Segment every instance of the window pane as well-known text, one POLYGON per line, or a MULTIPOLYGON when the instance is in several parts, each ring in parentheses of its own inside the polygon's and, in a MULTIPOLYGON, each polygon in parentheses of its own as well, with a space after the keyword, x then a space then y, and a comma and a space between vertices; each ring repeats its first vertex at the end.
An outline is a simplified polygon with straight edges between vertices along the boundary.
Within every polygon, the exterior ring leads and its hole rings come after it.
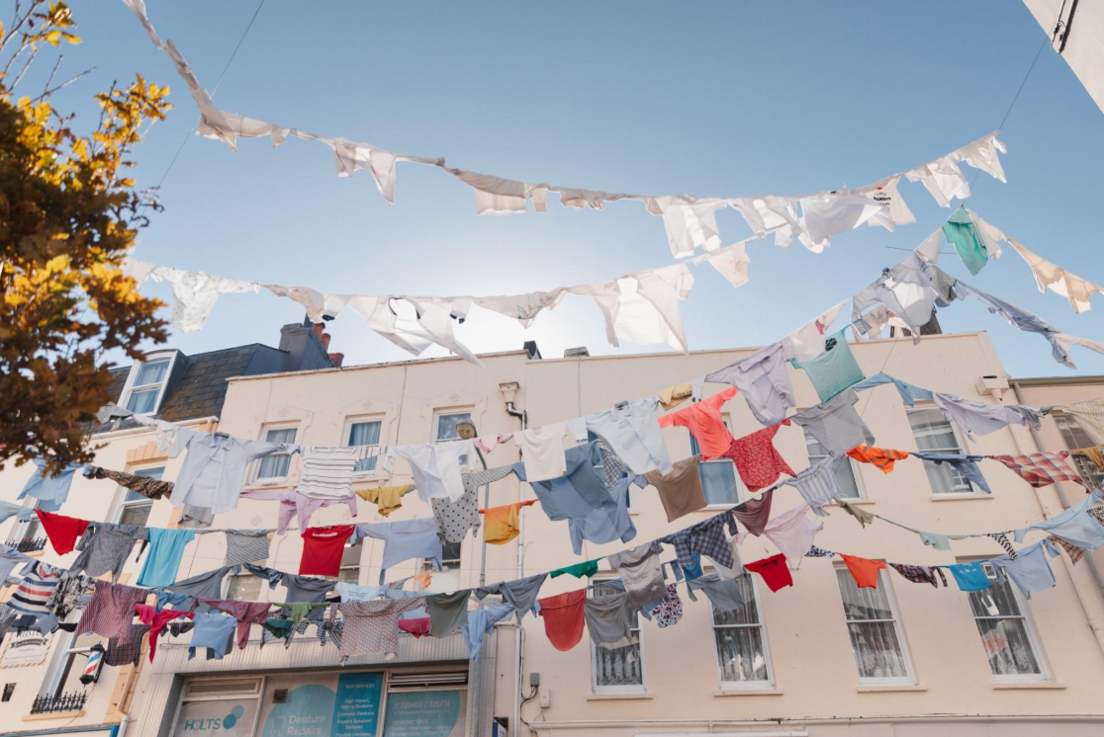
POLYGON ((144 503, 140 503, 128 504, 123 507, 119 516, 119 524, 134 525, 145 525, 148 520, 153 505, 149 500, 144 503))
POLYGON ((962 452, 951 425, 938 409, 920 409, 908 412, 909 418, 915 440, 919 450, 943 450, 951 452, 962 452))
POLYGON ((471 422, 471 415, 468 411, 463 413, 444 414, 438 415, 438 422, 436 440, 453 440, 459 438, 456 428, 457 424, 464 421, 471 422))
POLYGON ((836 571, 846 618, 849 622, 859 620, 888 620, 894 617, 883 587, 884 580, 880 575, 879 588, 858 588, 849 570, 843 569, 836 571))
POLYGON ((969 481, 962 476, 958 471, 948 464, 944 463, 940 464, 925 462, 923 464, 933 490, 934 494, 952 494, 971 493, 973 489, 969 481))
POLYGON ((139 368, 133 386, 145 386, 153 384, 159 384, 164 380, 169 364, 169 359, 143 363, 139 368))
MULTIPOLYGON (((287 476, 290 465, 290 456, 282 451, 260 458, 257 475, 257 479, 276 478, 282 478, 287 476)), ((272 443, 294 443, 296 435, 296 428, 280 428, 276 429, 267 429, 265 441, 272 443)))
POLYGON ((740 503, 740 491, 737 485, 735 467, 731 460, 717 460, 699 464, 699 473, 705 497, 708 503, 712 505, 734 505, 740 503))
MULTIPOLYGON (((382 425, 381 421, 355 423, 351 424, 348 442, 348 446, 379 445, 382 425)), ((357 461, 354 472, 363 472, 375 470, 378 460, 377 456, 357 461)))
MULTIPOLYGON (((226 598, 245 601, 260 601, 264 579, 250 575, 236 575, 229 577, 229 581, 226 598)), ((255 561, 259 565, 264 565, 265 561, 255 561)))
POLYGON ((294 443, 296 435, 296 428, 279 428, 266 430, 266 442, 275 443, 294 443))
MULTIPOLYGON (((1054 418, 1067 449, 1074 450, 1095 447, 1095 444, 1073 416, 1054 414, 1054 418)), ((1073 455, 1070 459, 1081 476, 1095 488, 1104 488, 1104 472, 1097 468, 1091 460, 1081 455, 1073 455)))
POLYGON ((768 680, 767 663, 761 628, 755 627, 715 627, 714 632, 718 657, 721 669, 721 681, 726 682, 751 682, 768 680))
MULTIPOLYGON (((833 467, 842 498, 860 498, 859 488, 853 463, 850 458, 843 456, 834 461, 833 467)), ((804 434, 810 466, 811 465, 825 458, 828 454, 818 440, 805 429, 804 434)))
POLYGON ((991 587, 982 591, 970 592, 969 597, 971 608, 975 617, 986 617, 1009 616, 1016 617, 1023 616, 1019 606, 1007 580, 1002 584, 993 583, 991 587))
POLYGON ((755 590, 749 574, 737 579, 742 599, 747 603, 743 608, 731 611, 724 611, 713 607, 713 623, 718 626, 727 625, 759 625, 758 608, 754 605, 755 597, 755 590))
POLYGON ((151 478, 161 480, 165 469, 164 467, 157 467, 155 468, 150 468, 133 471, 134 475, 146 478, 151 478))
POLYGON ((908 673, 901 645, 898 639, 894 622, 875 622, 873 623, 849 623, 848 629, 860 678, 878 679, 889 678, 907 678, 908 673))
POLYGON ((456 542, 449 542, 447 541, 442 543, 443 552, 442 555, 442 565, 458 565, 461 560, 462 543, 456 542))
POLYGON ((989 665, 994 675, 1040 675, 1042 672, 1022 618, 1013 619, 977 619, 976 622, 989 665))
POLYGON ((160 391, 160 387, 156 387, 149 389, 141 390, 132 392, 127 404, 127 409, 136 414, 148 414, 154 411, 158 394, 160 391))

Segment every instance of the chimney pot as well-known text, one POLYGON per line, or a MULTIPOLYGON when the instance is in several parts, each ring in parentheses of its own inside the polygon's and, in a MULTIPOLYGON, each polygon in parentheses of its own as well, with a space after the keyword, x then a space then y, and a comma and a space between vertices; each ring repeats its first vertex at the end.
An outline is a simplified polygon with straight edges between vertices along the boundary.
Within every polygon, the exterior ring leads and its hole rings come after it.
POLYGON ((332 336, 328 333, 321 333, 320 339, 324 349, 328 350, 331 340, 332 336))
POLYGON ((321 339, 324 330, 324 326, 321 322, 313 325, 313 329, 316 336, 321 339))
POLYGON ((330 353, 329 356, 334 366, 338 368, 342 367, 344 357, 345 357, 343 353, 330 353))

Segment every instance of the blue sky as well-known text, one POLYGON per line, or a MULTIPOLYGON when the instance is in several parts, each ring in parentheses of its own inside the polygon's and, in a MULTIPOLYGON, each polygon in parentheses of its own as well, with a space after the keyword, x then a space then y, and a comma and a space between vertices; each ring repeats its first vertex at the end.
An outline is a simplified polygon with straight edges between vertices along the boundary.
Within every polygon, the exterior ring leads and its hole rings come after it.
MULTIPOLYGON (((508 177, 617 191, 733 196, 798 193, 865 184, 953 150, 997 128, 1045 34, 1020 2, 853 3, 749 4, 590 3, 586 4, 328 3, 315 9, 287 0, 266 0, 214 98, 219 107, 257 118, 415 155, 447 157, 450 165, 508 177)), ((141 235, 137 258, 225 276, 367 294, 507 294, 603 280, 672 262, 661 221, 637 203, 615 203, 602 212, 568 210, 550 202, 548 213, 504 217, 476 216, 471 190, 434 168, 400 164, 394 206, 388 206, 367 174, 339 180, 327 147, 294 139, 274 151, 265 139, 242 141, 236 154, 221 143, 192 137, 169 172, 160 196, 165 209, 141 235)), ((1035 252, 1093 281, 1104 282, 1096 217, 1104 176, 1104 117, 1062 59, 1046 47, 1003 131, 1007 186, 981 174, 969 206, 1035 252)), ((682 313, 691 349, 769 344, 867 284, 947 218, 920 184, 901 184, 917 222, 893 232, 868 227, 838 236, 824 254, 752 244, 751 282, 738 290, 703 268, 682 313)), ((95 65, 98 70, 55 96, 56 105, 78 112, 77 128, 95 122, 92 94, 137 73, 172 87, 175 111, 151 129, 136 153, 139 185, 157 183, 198 115, 181 81, 121 2, 73 0, 82 46, 66 50, 61 77, 95 65)), ((257 7, 257 0, 147 0, 151 20, 163 38, 172 38, 209 89, 214 85, 257 7)), ((660 348, 609 347, 598 308, 588 299, 571 297, 527 331, 489 312, 461 328, 458 335, 476 351, 510 350, 533 338, 547 357, 584 344, 594 354, 660 348)), ((280 325, 303 319, 298 305, 266 294, 223 297, 202 332, 173 335, 169 344, 191 354, 252 341, 276 345, 280 325)), ((1075 315, 1062 297, 1038 293, 1028 267, 1010 250, 970 282, 1038 313, 1068 333, 1104 338, 1104 298, 1088 314, 1075 315)), ((945 331, 987 329, 1012 375, 1067 375, 1041 337, 1016 331, 974 302, 940 312, 945 331)), ((348 313, 327 328, 349 364, 408 358, 348 313)), ((750 234, 739 215, 725 212, 719 217, 726 244, 750 234)), ((1076 348, 1079 373, 1104 373, 1104 357, 1076 348)), ((53 61, 41 61, 20 92, 38 90, 53 61)), ((969 276, 955 255, 940 264, 956 275, 969 276)), ((143 289, 168 300, 168 288, 151 284, 143 289)))

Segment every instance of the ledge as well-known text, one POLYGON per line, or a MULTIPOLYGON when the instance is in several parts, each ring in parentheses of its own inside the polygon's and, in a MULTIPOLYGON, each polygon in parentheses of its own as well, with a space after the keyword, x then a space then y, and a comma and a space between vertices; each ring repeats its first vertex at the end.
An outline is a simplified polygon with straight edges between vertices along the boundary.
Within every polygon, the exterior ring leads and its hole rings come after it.
POLYGON ((1066 683, 1056 682, 1045 682, 1029 682, 1007 683, 993 683, 991 687, 995 690, 1063 690, 1067 688, 1066 683))
POLYGON ((873 686, 860 686, 856 689, 858 693, 878 693, 901 692, 924 692, 928 691, 928 686, 921 684, 914 685, 895 685, 873 686))
POLYGON ((87 713, 83 710, 78 711, 60 712, 41 714, 28 714, 21 717, 21 721, 37 721, 59 719, 72 719, 83 716, 87 713))
POLYGON ((930 495, 930 500, 938 502, 967 501, 984 500, 993 500, 996 495, 980 493, 981 494, 971 495, 966 494, 962 495, 942 494, 938 495, 934 494, 930 495))
POLYGON ((600 694, 591 694, 586 697, 586 701, 610 701, 633 700, 650 700, 654 698, 654 694, 649 692, 641 692, 637 693, 622 693, 600 694))
POLYGON ((717 697, 770 696, 780 696, 784 694, 784 691, 774 688, 764 688, 760 689, 721 689, 713 692, 713 696, 717 697))
POLYGON ((844 499, 848 504, 852 506, 865 506, 874 505, 876 502, 876 500, 867 498, 861 499, 844 499))

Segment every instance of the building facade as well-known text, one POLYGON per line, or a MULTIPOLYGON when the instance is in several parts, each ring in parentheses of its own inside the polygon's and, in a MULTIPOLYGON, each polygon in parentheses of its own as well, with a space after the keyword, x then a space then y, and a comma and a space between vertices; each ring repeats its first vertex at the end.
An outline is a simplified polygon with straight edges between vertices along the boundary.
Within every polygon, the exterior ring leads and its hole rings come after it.
POLYGON ((1104 112, 1104 6, 1097 2, 1084 2, 1077 0, 1024 0, 1025 4, 1048 36, 1055 51, 1064 58, 1097 105, 1104 112))
MULTIPOLYGON (((587 638, 567 653, 552 648, 539 616, 500 622, 474 662, 460 633, 438 639, 401 634, 397 658, 358 657, 342 665, 337 648, 316 633, 260 647, 261 629, 254 625, 248 646, 219 661, 188 657, 188 636, 160 639, 156 659, 127 674, 126 700, 115 698, 124 668, 93 685, 83 716, 19 724, 21 732, 108 721, 96 713, 126 714, 129 737, 313 737, 509 735, 824 735, 1096 735, 1104 731, 1104 597, 1096 571, 1104 562, 1100 552, 1074 565, 1065 554, 1050 560, 1058 585, 1027 600, 1009 583, 974 593, 916 583, 883 569, 877 589, 859 589, 836 558, 806 558, 790 566, 794 585, 772 593, 754 574, 744 588, 745 608, 718 612, 701 593, 691 602, 682 586, 683 619, 669 628, 644 619, 633 622, 640 643, 616 650, 595 649, 587 638)), ((541 359, 535 350, 483 355, 484 369, 453 359, 235 376, 217 413, 219 430, 239 437, 314 445, 398 445, 454 439, 465 422, 483 436, 560 422, 673 386, 755 352, 753 348, 675 354, 541 359)), ((991 496, 947 468, 905 459, 890 473, 844 458, 835 468, 841 487, 858 507, 923 530, 958 533, 1010 530, 1056 515, 1086 492, 1071 482, 1036 489, 996 461, 981 462, 991 496)), ((445 572, 434 574, 427 590, 438 592, 527 576, 610 554, 686 527, 739 502, 746 494, 730 461, 703 463, 701 478, 710 507, 669 523, 654 488, 632 488, 630 514, 638 533, 632 542, 572 547, 566 523, 550 521, 537 506, 521 512, 521 535, 504 545, 485 545, 481 532, 445 549, 445 572)), ((868 341, 852 347, 867 376, 881 371, 914 384, 976 400, 1047 405, 1100 396, 1101 382, 1011 380, 984 332, 868 341)), ((907 407, 889 384, 862 393, 857 408, 882 447, 998 454, 1056 450, 1086 442, 1056 416, 1037 433, 1017 426, 971 440, 928 403, 907 407)), ((951 551, 928 548, 917 535, 879 520, 866 526, 833 507, 815 545, 868 558, 929 566, 1003 555, 997 542, 980 537, 955 543, 951 551)), ((15 682, 15 696, 0 707, 12 726, 27 716, 29 700, 65 653, 56 642, 36 669, 7 670, 0 653, 0 682, 15 682)), ((411 494, 386 518, 371 504, 326 507, 313 514, 312 526, 427 518, 431 508, 411 494)), ((296 488, 302 459, 277 454, 252 465, 245 487, 279 492, 296 488)), ((367 540, 345 550, 339 579, 369 585, 380 581, 383 541, 367 540)), ((235 511, 216 517, 216 528, 275 528, 279 509, 273 501, 242 500, 235 511)), ((203 535, 186 548, 180 577, 218 568, 226 551, 223 535, 203 535)), ((798 426, 783 426, 774 445, 798 472, 825 454, 798 426)), ((110 495, 101 482, 80 481, 73 487, 70 515, 104 520, 121 502, 91 504, 110 495)), ((283 602, 287 592, 246 573, 226 577, 225 597, 283 602)), ((113 437, 102 466, 139 470, 150 436, 113 437)), ((534 499, 532 490, 511 475, 481 490, 480 507, 534 499)), ((297 573, 302 540, 293 532, 274 538, 264 566, 297 573)), ((403 460, 392 471, 368 460, 357 470, 357 489, 411 482, 403 460)), ((761 429, 739 395, 721 408, 736 437, 761 429)), ((466 460, 472 470, 519 461, 515 443, 466 460)), ((685 427, 662 431, 673 461, 697 451, 685 427)), ((739 547, 744 563, 776 553, 767 538, 748 537, 739 547)), ((819 403, 803 372, 790 369, 800 410, 819 403)), ((0 473, 0 498, 12 500, 28 474, 22 469, 0 473)), ((802 503, 795 488, 783 487, 774 494, 772 518, 802 503)), ((544 583, 542 597, 575 590, 591 582, 563 576, 544 583)), ((385 571, 390 582, 428 570, 428 562, 412 560, 385 571)), ((154 501, 147 524, 171 526, 174 507, 154 501)), ((592 592, 614 575, 603 559, 592 592)), ((173 479, 179 459, 164 461, 164 478, 173 479)))

